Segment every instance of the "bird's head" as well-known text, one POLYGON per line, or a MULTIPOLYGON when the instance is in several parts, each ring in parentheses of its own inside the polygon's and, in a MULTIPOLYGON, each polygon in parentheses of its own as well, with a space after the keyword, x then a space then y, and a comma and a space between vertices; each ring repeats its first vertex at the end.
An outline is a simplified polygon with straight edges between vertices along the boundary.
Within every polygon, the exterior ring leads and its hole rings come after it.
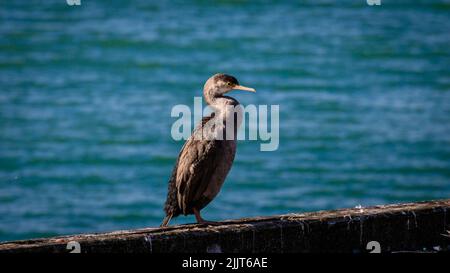
POLYGON ((209 78, 206 82, 204 86, 204 93, 210 96, 214 97, 221 96, 224 94, 233 90, 241 90, 253 92, 256 92, 256 90, 252 88, 247 87, 240 85, 238 81, 235 77, 225 74, 216 74, 209 78))

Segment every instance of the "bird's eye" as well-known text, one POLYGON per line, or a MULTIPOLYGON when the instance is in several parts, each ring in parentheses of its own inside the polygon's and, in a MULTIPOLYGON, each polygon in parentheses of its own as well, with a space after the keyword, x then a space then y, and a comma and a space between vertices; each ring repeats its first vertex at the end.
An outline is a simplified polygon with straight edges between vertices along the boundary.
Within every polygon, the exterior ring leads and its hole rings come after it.
POLYGON ((227 85, 230 86, 233 84, 231 82, 227 82, 227 85))

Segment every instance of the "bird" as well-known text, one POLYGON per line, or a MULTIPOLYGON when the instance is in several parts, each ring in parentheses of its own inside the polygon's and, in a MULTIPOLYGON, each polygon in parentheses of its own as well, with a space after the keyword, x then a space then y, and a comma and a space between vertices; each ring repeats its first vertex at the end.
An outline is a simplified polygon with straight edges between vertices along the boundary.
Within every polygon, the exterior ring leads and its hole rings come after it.
POLYGON ((240 90, 252 92, 257 92, 253 88, 242 86, 234 76, 219 73, 210 77, 203 86, 203 95, 206 102, 212 109, 211 115, 202 118, 182 147, 177 159, 168 183, 168 189, 166 201, 164 206, 165 216, 160 227, 167 227, 171 219, 180 215, 189 215, 194 214, 198 224, 217 224, 216 222, 208 221, 202 218, 200 211, 210 203, 219 192, 230 170, 234 160, 237 144, 236 139, 238 129, 242 121, 242 114, 239 102, 235 98, 224 95, 233 90, 240 90), (238 109, 233 111, 230 109, 238 109))

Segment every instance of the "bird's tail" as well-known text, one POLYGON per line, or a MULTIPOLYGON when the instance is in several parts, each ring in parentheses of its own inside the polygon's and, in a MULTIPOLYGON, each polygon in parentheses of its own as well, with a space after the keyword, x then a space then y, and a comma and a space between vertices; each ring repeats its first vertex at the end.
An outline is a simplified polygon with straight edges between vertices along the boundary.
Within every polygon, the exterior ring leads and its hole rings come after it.
POLYGON ((173 215, 172 214, 168 214, 163 220, 162 225, 161 223, 160 227, 164 227, 168 226, 169 223, 172 218, 173 215))
POLYGON ((178 162, 178 160, 177 160, 168 184, 168 192, 167 197, 164 208, 165 214, 166 215, 162 222, 161 227, 167 227, 170 221, 173 217, 177 217, 180 213, 179 212, 178 200, 177 195, 176 178, 178 162))

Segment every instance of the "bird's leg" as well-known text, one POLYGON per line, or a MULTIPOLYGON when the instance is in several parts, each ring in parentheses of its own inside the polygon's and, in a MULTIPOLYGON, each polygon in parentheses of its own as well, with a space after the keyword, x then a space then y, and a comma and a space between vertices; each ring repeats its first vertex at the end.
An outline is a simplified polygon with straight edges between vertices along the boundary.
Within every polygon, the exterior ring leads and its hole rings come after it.
POLYGON ((208 221, 202 218, 200 212, 200 211, 195 208, 193 208, 193 211, 196 218, 198 224, 214 225, 218 225, 221 223, 210 221, 208 221))
POLYGON ((193 208, 193 211, 195 215, 196 219, 198 223, 204 223, 207 221, 205 220, 201 217, 200 211, 195 208, 193 208))

